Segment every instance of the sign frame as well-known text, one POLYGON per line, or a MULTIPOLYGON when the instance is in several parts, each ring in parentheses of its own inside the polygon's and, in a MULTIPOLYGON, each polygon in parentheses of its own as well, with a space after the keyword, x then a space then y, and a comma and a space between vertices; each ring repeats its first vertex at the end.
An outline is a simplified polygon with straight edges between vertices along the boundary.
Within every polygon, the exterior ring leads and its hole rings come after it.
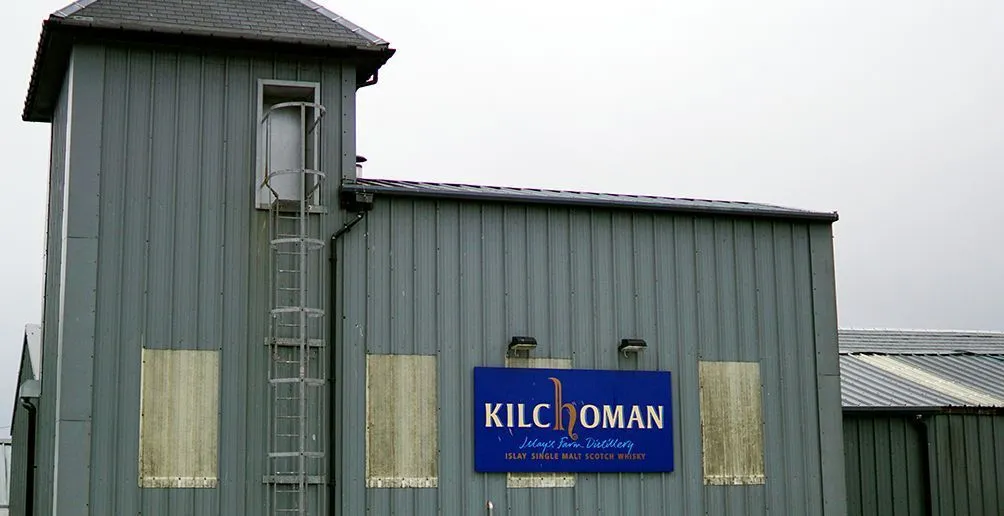
POLYGON ((584 369, 555 369, 500 367, 475 367, 473 372, 474 386, 474 409, 473 418, 475 471, 484 473, 519 472, 595 473, 674 472, 674 445, 672 391, 672 377, 670 371, 635 371, 584 369))

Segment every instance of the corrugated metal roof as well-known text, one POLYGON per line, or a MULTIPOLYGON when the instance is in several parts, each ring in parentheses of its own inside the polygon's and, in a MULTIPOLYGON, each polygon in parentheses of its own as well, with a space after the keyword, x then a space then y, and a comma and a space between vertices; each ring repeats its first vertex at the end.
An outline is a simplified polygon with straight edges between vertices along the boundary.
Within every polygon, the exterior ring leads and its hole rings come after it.
POLYGON ((1004 408, 1004 333, 986 332, 878 330, 840 330, 842 403, 845 408, 922 408, 928 409, 961 407, 976 408, 1004 408))
POLYGON ((857 356, 840 356, 842 399, 842 405, 846 408, 883 407, 928 407, 963 406, 964 402, 949 395, 899 377, 866 362, 857 356))
POLYGON ((485 201, 568 205, 588 207, 665 211, 704 214, 718 214, 772 218, 818 220, 830 222, 837 221, 838 215, 832 212, 816 212, 764 204, 747 202, 600 193, 524 188, 379 179, 358 179, 342 185, 342 192, 379 194, 414 197, 458 198, 485 201))
POLYGON ((11 465, 11 453, 12 449, 10 440, 4 439, 0 439, 0 516, 6 516, 9 504, 11 465))
POLYGON ((852 329, 840 329, 839 334, 839 342, 841 353, 889 353, 952 354, 962 351, 983 354, 1004 354, 1004 332, 994 332, 986 331, 976 332, 937 330, 852 329))

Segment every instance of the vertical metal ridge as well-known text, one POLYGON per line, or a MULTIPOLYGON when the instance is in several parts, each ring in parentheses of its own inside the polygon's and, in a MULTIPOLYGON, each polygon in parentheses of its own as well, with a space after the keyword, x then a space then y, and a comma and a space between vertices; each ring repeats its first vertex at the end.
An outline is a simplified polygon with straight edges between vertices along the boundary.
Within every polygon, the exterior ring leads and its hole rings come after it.
MULTIPOLYGON (((232 474, 237 478, 243 477, 243 481, 227 494, 228 481, 225 475, 222 484, 222 503, 232 503, 236 510, 242 510, 246 504, 261 507, 261 498, 258 480, 260 473, 255 466, 259 454, 249 446, 250 434, 259 422, 250 419, 248 406, 263 401, 255 398, 248 384, 249 375, 261 371, 252 369, 251 355, 258 350, 247 328, 248 313, 256 305, 248 299, 249 289, 246 284, 252 276, 249 269, 250 255, 249 242, 253 217, 247 215, 247 186, 238 170, 252 170, 247 153, 238 150, 251 148, 254 116, 248 111, 254 100, 252 62, 247 58, 227 57, 224 63, 224 104, 222 108, 225 115, 221 158, 224 170, 221 217, 223 225, 222 260, 226 264, 221 281, 221 310, 224 330, 221 372, 224 377, 222 406, 227 406, 227 399, 233 396, 234 402, 222 424, 221 435, 232 436, 235 456, 221 457, 222 467, 235 467, 244 474, 232 474)), ((228 453, 229 445, 221 450, 228 453)))
POLYGON ((202 194, 199 155, 203 138, 200 121, 203 116, 200 86, 202 76, 200 56, 181 54, 178 59, 177 112, 175 142, 175 195, 174 204, 176 212, 171 223, 174 229, 173 261, 174 271, 172 281, 172 313, 174 341, 178 349, 200 349, 208 343, 201 341, 198 329, 201 309, 199 271, 201 266, 199 240, 203 219, 199 200, 202 194))
MULTIPOLYGON (((152 243, 154 210, 153 195, 155 174, 153 170, 156 138, 156 112, 158 88, 158 64, 160 56, 157 51, 150 51, 150 75, 148 87, 142 89, 148 91, 147 120, 146 138, 148 143, 144 157, 146 162, 143 168, 145 173, 144 212, 143 224, 141 229, 144 240, 143 282, 141 322, 139 330, 141 336, 136 357, 142 368, 142 350, 148 346, 154 334, 151 328, 149 313, 152 303, 150 299, 153 253, 152 243)), ((139 490, 134 500, 136 510, 141 513, 148 508, 146 493, 139 490)), ((138 456, 136 459, 135 477, 139 480, 138 456)), ((136 409, 142 411, 141 401, 137 395, 136 409)), ((135 430, 138 448, 139 424, 135 430)), ((136 382, 136 392, 141 391, 141 384, 136 382)))
MULTIPOLYGON (((51 140, 49 174, 49 185, 47 195, 47 212, 45 244, 45 280, 43 296, 43 337, 42 364, 54 364, 58 334, 58 286, 61 282, 61 239, 63 174, 65 166, 65 141, 67 129, 66 110, 66 95, 67 85, 64 81, 51 124, 51 140)), ((43 514, 51 511, 51 490, 54 456, 54 396, 43 396, 39 402, 37 434, 37 468, 35 508, 43 514)), ((54 378, 42 375, 43 390, 50 391, 54 388, 54 378)))
POLYGON ((677 393, 678 418, 674 421, 681 445, 679 455, 675 457, 676 467, 681 479, 680 499, 685 512, 695 514, 703 512, 703 498, 701 494, 701 483, 698 473, 701 469, 701 452, 696 440, 701 438, 699 422, 699 391, 693 387, 698 385, 697 375, 698 355, 696 299, 691 298, 696 288, 696 231, 694 218, 671 218, 673 232, 672 245, 675 263, 672 272, 675 285, 671 312, 678 316, 675 340, 677 348, 677 393))
POLYGON ((815 512, 823 513, 820 457, 821 449, 821 441, 819 437, 819 379, 817 373, 817 341, 814 322, 813 299, 814 282, 811 267, 811 243, 809 235, 809 226, 793 226, 793 255, 795 262, 795 283, 797 304, 796 321, 799 342, 813 343, 796 348, 800 356, 800 365, 802 385, 811 385, 817 388, 801 388, 802 404, 803 442, 805 446, 803 468, 806 480, 806 507, 815 512))
MULTIPOLYGON (((448 413, 446 406, 462 388, 462 376, 444 373, 453 369, 452 362, 458 359, 463 344, 460 340, 460 320, 461 250, 459 234, 460 206, 452 203, 443 203, 438 206, 437 214, 435 275, 437 287, 436 312, 436 335, 434 353, 437 358, 438 397, 439 409, 437 416, 437 429, 436 442, 424 444, 439 450, 436 472, 438 489, 432 493, 436 503, 430 507, 430 501, 424 499, 424 493, 416 492, 413 504, 416 510, 423 508, 441 514, 445 505, 457 502, 461 495, 459 482, 449 476, 457 470, 447 466, 453 464, 461 466, 457 443, 443 442, 444 422, 444 413, 448 413)), ((453 420, 464 420, 459 413, 453 420)))
MULTIPOLYGON (((117 421, 119 417, 117 392, 121 334, 121 308, 119 296, 123 288, 124 206, 125 189, 121 187, 125 179, 124 164, 126 153, 124 136, 128 130, 125 108, 129 101, 119 102, 128 89, 128 53, 110 49, 104 55, 102 74, 103 78, 101 140, 120 143, 116 145, 102 145, 100 152, 100 208, 97 282, 98 286, 95 321, 95 348, 93 356, 94 380, 92 387, 93 421, 117 421)), ((114 462, 115 457, 117 426, 108 428, 92 424, 91 438, 92 454, 92 467, 99 472, 90 486, 91 507, 98 512, 114 513, 114 492, 117 474, 114 462)))

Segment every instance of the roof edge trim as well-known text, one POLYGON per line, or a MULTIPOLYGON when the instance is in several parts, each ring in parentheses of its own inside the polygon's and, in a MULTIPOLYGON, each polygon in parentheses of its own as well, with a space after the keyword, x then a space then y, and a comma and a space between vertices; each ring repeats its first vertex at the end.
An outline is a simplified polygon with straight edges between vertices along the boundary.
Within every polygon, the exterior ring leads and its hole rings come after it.
POLYGON ((74 42, 86 40, 130 42, 135 41, 153 44, 162 44, 198 47, 206 50, 206 46, 198 44, 208 41, 221 51, 236 49, 251 51, 287 52, 300 54, 306 52, 316 56, 351 60, 359 72, 368 77, 385 64, 397 52, 386 43, 369 46, 342 46, 325 44, 323 40, 309 40, 293 38, 275 37, 251 39, 238 33, 202 31, 196 28, 189 30, 182 28, 176 31, 154 30, 144 26, 128 26, 52 16, 43 21, 42 28, 30 77, 22 114, 22 121, 48 123, 52 121, 51 96, 56 94, 50 83, 62 79, 67 55, 74 42))
POLYGON ((94 3, 99 0, 80 0, 72 3, 63 8, 56 11, 51 15, 54 16, 64 18, 70 16, 94 3))
POLYGON ((342 16, 329 10, 323 6, 310 0, 297 0, 303 5, 326 17, 332 21, 341 25, 353 32, 362 36, 376 45, 388 44, 387 41, 366 30, 342 16))
POLYGON ((345 181, 342 185, 342 192, 357 193, 381 194, 404 197, 439 198, 494 202, 508 202, 526 204, 556 205, 663 212, 688 213, 698 215, 721 215, 789 220, 800 220, 833 223, 839 219, 836 212, 819 212, 777 209, 763 207, 754 209, 738 207, 678 206, 655 205, 632 201, 628 195, 619 200, 544 197, 504 192, 472 191, 435 191, 400 188, 390 186, 368 185, 345 181))
POLYGON ((843 416, 872 416, 877 414, 903 416, 919 416, 949 414, 968 415, 1004 415, 1004 409, 996 407, 936 406, 899 406, 869 405, 865 406, 843 405, 842 410, 843 416))

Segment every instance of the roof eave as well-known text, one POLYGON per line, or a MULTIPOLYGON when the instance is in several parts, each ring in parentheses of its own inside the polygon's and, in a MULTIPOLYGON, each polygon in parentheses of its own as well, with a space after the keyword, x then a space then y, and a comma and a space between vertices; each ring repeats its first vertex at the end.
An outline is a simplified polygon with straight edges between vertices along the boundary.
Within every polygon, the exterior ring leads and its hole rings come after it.
POLYGON ((621 209, 645 211, 684 213, 698 215, 723 215, 728 216, 796 220, 832 223, 838 220, 837 212, 798 212, 780 209, 776 210, 720 207, 692 206, 688 207, 678 206, 671 207, 632 202, 628 201, 542 198, 509 193, 489 192, 437 191, 409 190, 347 182, 342 185, 342 190, 348 193, 379 194, 404 197, 435 198, 467 200, 486 202, 504 202, 526 204, 574 206, 589 208, 621 209))
POLYGON ((1000 407, 951 406, 855 406, 843 405, 842 412, 846 415, 874 415, 921 416, 941 414, 957 415, 1004 415, 1004 408, 1000 407))
POLYGON ((193 27, 168 28, 138 24, 102 23, 98 21, 69 19, 52 16, 44 22, 37 50, 23 112, 22 119, 29 122, 51 122, 55 106, 73 43, 82 40, 108 40, 148 42, 173 45, 192 45, 204 48, 236 48, 246 51, 258 51, 274 53, 293 52, 302 55, 346 58, 356 63, 363 80, 367 79, 389 60, 395 51, 386 43, 363 46, 350 46, 321 39, 286 37, 279 35, 260 35, 254 38, 239 32, 206 30, 193 27))

